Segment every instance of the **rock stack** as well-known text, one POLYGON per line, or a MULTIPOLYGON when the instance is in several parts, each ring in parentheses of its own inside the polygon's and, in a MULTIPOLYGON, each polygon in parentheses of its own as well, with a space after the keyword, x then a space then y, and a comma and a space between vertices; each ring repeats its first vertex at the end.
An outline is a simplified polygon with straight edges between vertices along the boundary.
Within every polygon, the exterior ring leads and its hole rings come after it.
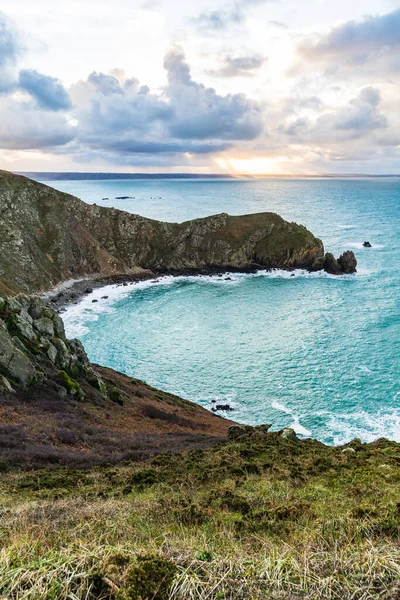
POLYGON ((356 273, 357 261, 354 252, 350 251, 345 251, 337 260, 332 253, 327 253, 323 256, 316 259, 311 267, 311 271, 324 271, 330 274, 336 275, 351 274, 356 273))

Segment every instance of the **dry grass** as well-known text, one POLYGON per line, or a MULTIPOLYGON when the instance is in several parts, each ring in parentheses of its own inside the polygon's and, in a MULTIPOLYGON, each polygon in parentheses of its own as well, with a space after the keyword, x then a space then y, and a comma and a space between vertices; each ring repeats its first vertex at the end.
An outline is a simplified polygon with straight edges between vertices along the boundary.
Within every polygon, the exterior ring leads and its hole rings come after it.
POLYGON ((394 600, 400 598, 400 549, 399 446, 385 441, 375 445, 356 445, 357 453, 342 454, 342 449, 326 448, 313 442, 294 444, 270 434, 263 439, 249 436, 247 440, 179 457, 159 457, 148 467, 129 465, 83 473, 75 471, 5 474, 2 485, 0 532, 0 599, 96 600, 104 599, 225 600, 394 600), (242 466, 249 465, 249 453, 252 467, 248 473, 242 466))

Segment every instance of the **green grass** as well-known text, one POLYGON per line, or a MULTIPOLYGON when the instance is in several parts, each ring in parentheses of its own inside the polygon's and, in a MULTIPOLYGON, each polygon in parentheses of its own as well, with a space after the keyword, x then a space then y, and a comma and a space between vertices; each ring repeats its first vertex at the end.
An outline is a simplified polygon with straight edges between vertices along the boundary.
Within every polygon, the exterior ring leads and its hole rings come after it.
POLYGON ((280 438, 277 434, 256 432, 206 451, 195 451, 179 456, 160 455, 149 464, 130 464, 87 471, 8 472, 2 475, 0 513, 0 599, 56 599, 175 600, 260 599, 303 600, 394 600, 400 597, 400 445, 383 440, 369 445, 352 442, 353 452, 343 452, 343 448, 328 448, 314 441, 294 442, 280 438))

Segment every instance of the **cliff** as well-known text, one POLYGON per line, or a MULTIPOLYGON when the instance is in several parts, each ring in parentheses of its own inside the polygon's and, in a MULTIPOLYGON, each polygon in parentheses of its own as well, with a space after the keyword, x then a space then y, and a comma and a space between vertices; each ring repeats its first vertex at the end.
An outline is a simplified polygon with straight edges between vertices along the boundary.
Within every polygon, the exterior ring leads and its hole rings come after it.
MULTIPOLYGON (((136 273, 146 269, 156 273, 169 272, 211 272, 217 270, 246 270, 258 268, 292 268, 323 269, 325 264, 323 243, 303 226, 287 222, 275 213, 265 213, 241 216, 217 215, 178 224, 161 222, 113 209, 86 204, 78 199, 23 177, 0 171, 0 293, 46 291, 64 280, 94 275, 107 276, 136 273)), ((342 266, 333 258, 333 273, 351 272, 346 265, 342 266)))

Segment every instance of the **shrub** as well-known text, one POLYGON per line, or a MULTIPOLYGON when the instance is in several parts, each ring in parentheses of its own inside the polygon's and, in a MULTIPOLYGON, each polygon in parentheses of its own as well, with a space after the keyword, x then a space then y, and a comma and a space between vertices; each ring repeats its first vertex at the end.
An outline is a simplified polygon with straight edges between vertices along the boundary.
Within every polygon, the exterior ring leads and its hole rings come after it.
POLYGON ((177 569, 174 563, 164 558, 152 555, 146 555, 137 557, 137 562, 129 567, 126 574, 125 585, 125 590, 117 595, 118 600, 167 600, 177 569))
POLYGON ((213 556, 211 552, 207 550, 203 550, 205 551, 198 552, 196 555, 196 559, 201 561, 204 562, 210 562, 213 560, 213 556))
POLYGON ((78 398, 83 399, 83 392, 79 383, 68 375, 66 371, 61 370, 58 371, 58 375, 63 385, 71 395, 77 396, 78 398))
POLYGON ((108 389, 108 394, 111 401, 116 403, 120 405, 121 407, 124 404, 122 395, 121 391, 117 388, 116 387, 112 387, 108 389))

